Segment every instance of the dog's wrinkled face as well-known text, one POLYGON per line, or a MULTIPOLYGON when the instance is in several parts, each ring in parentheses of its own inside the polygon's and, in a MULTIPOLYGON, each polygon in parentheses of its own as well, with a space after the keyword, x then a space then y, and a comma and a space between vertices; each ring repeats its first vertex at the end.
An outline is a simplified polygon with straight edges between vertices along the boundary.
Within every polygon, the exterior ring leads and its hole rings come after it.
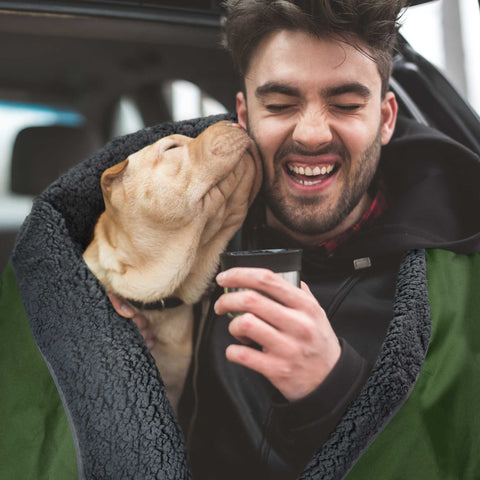
POLYGON ((229 216, 235 216, 235 210, 242 211, 252 202, 260 187, 261 179, 261 166, 258 154, 252 141, 244 130, 237 124, 222 121, 211 126, 195 139, 180 135, 170 135, 133 154, 129 158, 105 171, 102 177, 102 187, 107 208, 111 208, 121 223, 123 217, 132 229, 138 218, 144 228, 146 221, 155 224, 161 224, 163 228, 178 229, 192 222, 215 223, 213 216, 223 223, 222 214, 228 206, 229 216))

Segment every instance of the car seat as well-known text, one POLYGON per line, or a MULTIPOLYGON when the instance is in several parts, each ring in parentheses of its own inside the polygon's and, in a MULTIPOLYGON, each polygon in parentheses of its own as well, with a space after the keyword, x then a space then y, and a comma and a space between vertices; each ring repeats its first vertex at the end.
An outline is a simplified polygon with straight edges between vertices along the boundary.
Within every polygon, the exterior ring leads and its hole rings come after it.
MULTIPOLYGON (((68 169, 86 158, 95 151, 101 147, 102 143, 92 130, 84 126, 79 127, 60 125, 53 125, 49 126, 42 126, 28 127, 20 131, 14 143, 11 162, 11 190, 13 194, 35 196, 42 192, 46 187, 68 169)), ((19 228, 8 227, 2 230, 0 224, 0 273, 6 264, 14 243, 19 228)))

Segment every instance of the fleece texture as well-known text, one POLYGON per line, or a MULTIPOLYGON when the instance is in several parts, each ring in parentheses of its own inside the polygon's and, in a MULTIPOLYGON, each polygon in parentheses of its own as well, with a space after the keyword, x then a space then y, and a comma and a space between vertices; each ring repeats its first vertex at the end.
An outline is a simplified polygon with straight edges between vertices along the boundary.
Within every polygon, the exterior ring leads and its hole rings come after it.
MULTIPOLYGON (((173 132, 195 137, 209 125, 221 119, 233 119, 232 114, 157 126, 114 140, 86 161, 69 171, 38 197, 19 235, 12 260, 20 292, 35 340, 57 386, 74 435, 80 478, 190 479, 190 474, 183 436, 166 396, 165 387, 145 344, 133 322, 118 316, 113 309, 102 286, 88 269, 81 256, 90 239, 96 219, 104 208, 99 179, 105 169, 123 160, 131 153, 173 132)), ((416 250, 407 254, 401 266, 395 304, 395 314, 378 360, 364 388, 323 447, 315 455, 300 478, 306 479, 342 479, 359 457, 409 395, 424 361, 430 334, 430 322, 424 250, 416 250)))
POLYGON ((401 265, 398 277, 394 308, 394 317, 391 322, 377 361, 365 385, 357 398, 348 409, 341 420, 324 445, 315 455, 302 474, 301 479, 325 479, 333 480, 344 478, 357 460, 374 440, 407 399, 419 375, 427 352, 431 331, 431 324, 426 269, 425 250, 414 250, 406 255, 401 265))
POLYGON ((115 313, 102 287, 83 261, 82 254, 90 239, 96 219, 104 208, 99 179, 105 169, 125 159, 128 155, 161 138, 174 132, 194 137, 210 124, 224 118, 216 116, 194 121, 159 125, 112 141, 89 159, 64 175, 35 200, 32 210, 20 232, 12 258, 17 281, 34 338, 53 376, 70 422, 76 447, 80 478, 190 479, 183 437, 167 398, 165 388, 148 349, 133 322, 122 318, 115 313))

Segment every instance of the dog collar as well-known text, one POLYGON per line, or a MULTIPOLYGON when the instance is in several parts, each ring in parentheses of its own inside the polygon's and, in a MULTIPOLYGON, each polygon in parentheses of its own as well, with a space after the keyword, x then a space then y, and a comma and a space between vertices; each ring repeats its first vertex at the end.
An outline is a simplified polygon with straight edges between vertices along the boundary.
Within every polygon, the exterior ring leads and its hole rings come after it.
POLYGON ((158 300, 154 302, 149 302, 147 303, 130 299, 126 299, 131 305, 139 309, 144 310, 161 310, 178 307, 184 303, 180 298, 176 297, 166 297, 158 300))

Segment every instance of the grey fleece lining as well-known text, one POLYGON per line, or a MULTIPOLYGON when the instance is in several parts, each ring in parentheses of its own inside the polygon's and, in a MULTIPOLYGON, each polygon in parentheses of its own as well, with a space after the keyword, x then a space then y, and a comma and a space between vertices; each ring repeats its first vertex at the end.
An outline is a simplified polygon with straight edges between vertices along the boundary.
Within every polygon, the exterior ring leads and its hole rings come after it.
POLYGON ((165 389, 154 362, 133 322, 122 318, 115 313, 101 285, 88 269, 81 256, 88 242, 96 219, 104 207, 99 178, 106 168, 123 160, 131 153, 173 132, 194 136, 220 117, 204 120, 160 125, 113 141, 87 161, 69 171, 35 200, 32 211, 21 230, 12 259, 21 295, 36 343, 53 374, 63 402, 65 402, 76 438, 78 462, 87 478, 187 479, 191 477, 188 466, 183 436, 166 396, 165 389))
MULTIPOLYGON (((81 256, 89 240, 95 220, 103 208, 99 177, 106 168, 125 159, 129 154, 172 132, 193 136, 224 116, 156 126, 113 141, 87 161, 74 168, 49 187, 37 200, 18 238, 13 257, 13 263, 19 287, 35 340, 54 375, 78 439, 77 452, 87 478, 189 479, 190 475, 183 437, 166 396, 165 389, 154 362, 134 324, 115 313, 102 287, 88 269, 81 256)), ((342 478, 407 397, 419 373, 428 346, 430 327, 424 251, 408 253, 402 264, 397 291, 395 314, 377 363, 363 390, 325 444, 308 465, 302 478, 342 478)))
POLYGON ((407 399, 418 377, 426 355, 431 333, 431 321, 429 304, 425 253, 424 249, 408 252, 401 265, 397 283, 394 308, 394 317, 389 327, 377 361, 364 387, 321 449, 315 455, 301 476, 302 479, 343 479, 364 452, 407 399))
MULTIPOLYGON (((58 393, 63 405, 66 416, 70 426, 74 445, 76 452, 80 453, 80 444, 78 436, 76 431, 76 427, 71 414, 68 402, 66 400, 60 384, 56 376, 55 369, 53 369, 49 362, 48 358, 43 357, 49 371, 56 386, 58 393)), ((83 461, 82 457, 79 455, 77 455, 77 463, 78 479, 83 480, 87 478, 85 475, 83 461)))

